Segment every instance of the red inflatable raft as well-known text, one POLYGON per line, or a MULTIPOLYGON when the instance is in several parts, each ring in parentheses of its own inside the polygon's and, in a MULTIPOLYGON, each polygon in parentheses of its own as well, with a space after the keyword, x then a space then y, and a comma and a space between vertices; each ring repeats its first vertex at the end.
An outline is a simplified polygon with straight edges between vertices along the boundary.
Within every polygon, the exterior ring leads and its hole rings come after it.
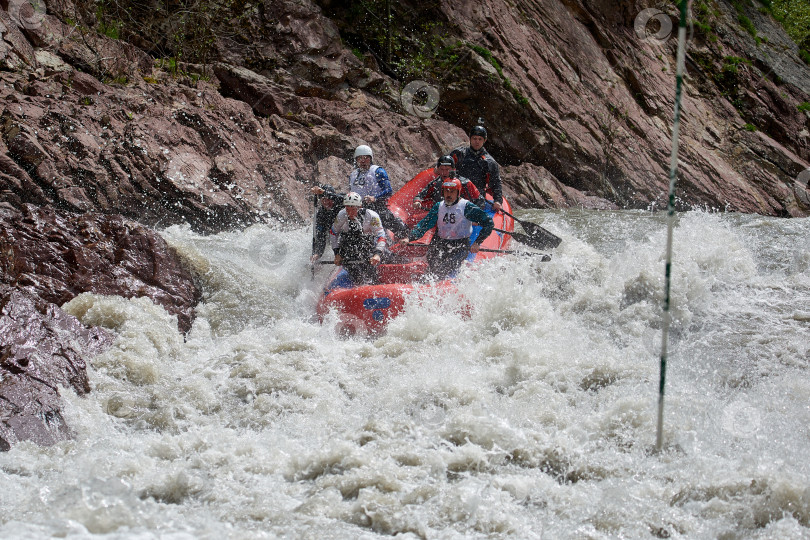
MULTIPOLYGON (((321 323, 332 309, 339 314, 338 331, 343 334, 363 336, 383 331, 391 319, 395 317, 403 310, 406 296, 419 287, 431 287, 435 289, 456 290, 452 279, 429 285, 420 281, 427 271, 426 252, 435 228, 422 238, 406 246, 394 245, 391 249, 406 259, 402 264, 383 264, 378 266, 379 284, 354 286, 345 270, 339 267, 331 274, 325 285, 317 306, 317 312, 321 323)), ((388 202, 389 209, 412 228, 426 215, 428 210, 413 209, 413 198, 437 175, 431 167, 419 173, 392 196, 388 202)), ((474 262, 501 255, 497 252, 483 250, 507 250, 512 240, 511 236, 502 232, 494 232, 482 243, 482 251, 468 257, 468 261, 474 262)), ((496 229, 510 232, 514 230, 514 220, 502 212, 494 213, 487 204, 487 211, 492 216, 496 229)), ((503 209, 512 213, 508 201, 503 199, 503 209)), ((487 193, 487 199, 492 200, 491 194, 487 193)), ((477 226, 473 234, 478 232, 477 226)))

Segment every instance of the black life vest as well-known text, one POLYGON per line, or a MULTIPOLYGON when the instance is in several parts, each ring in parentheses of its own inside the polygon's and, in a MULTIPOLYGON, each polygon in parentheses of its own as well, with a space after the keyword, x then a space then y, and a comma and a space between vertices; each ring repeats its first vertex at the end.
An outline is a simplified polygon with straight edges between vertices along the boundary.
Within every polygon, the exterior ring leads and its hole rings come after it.
POLYGON ((348 230, 341 233, 340 244, 340 249, 341 255, 346 261, 357 260, 361 260, 369 258, 373 249, 372 236, 363 233, 362 222, 365 216, 365 210, 363 207, 358 213, 357 219, 352 219, 347 216, 348 230))

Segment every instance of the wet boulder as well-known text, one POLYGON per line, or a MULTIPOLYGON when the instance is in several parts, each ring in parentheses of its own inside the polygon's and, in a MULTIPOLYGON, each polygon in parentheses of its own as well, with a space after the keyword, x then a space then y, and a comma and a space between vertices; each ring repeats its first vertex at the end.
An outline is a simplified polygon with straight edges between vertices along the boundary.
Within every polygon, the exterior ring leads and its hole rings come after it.
POLYGON ((179 259, 157 232, 117 215, 89 213, 80 215, 25 204, 19 210, 7 205, 0 205, 0 282, 28 290, 46 301, 61 305, 83 292, 130 297, 147 296, 177 318, 179 331, 189 331, 194 317, 194 307, 200 298, 200 292, 190 272, 181 265, 179 259))
POLYGON ((86 370, 87 362, 112 343, 113 335, 99 328, 88 328, 58 307, 83 292, 129 297, 147 297, 177 318, 178 329, 185 332, 190 328, 200 293, 191 275, 158 233, 118 215, 78 214, 27 204, 18 209, 0 203, 0 450, 6 450, 21 440, 47 445, 70 437, 70 431, 62 416, 59 388, 69 388, 82 395, 90 391, 86 370))
POLYGON ((31 441, 43 445, 49 445, 70 437, 70 431, 61 413, 59 387, 73 389, 79 396, 91 391, 86 371, 86 360, 101 352, 112 343, 113 336, 101 328, 88 328, 54 304, 43 300, 27 290, 0 284, 0 450, 8 450, 12 444, 22 441, 31 441))

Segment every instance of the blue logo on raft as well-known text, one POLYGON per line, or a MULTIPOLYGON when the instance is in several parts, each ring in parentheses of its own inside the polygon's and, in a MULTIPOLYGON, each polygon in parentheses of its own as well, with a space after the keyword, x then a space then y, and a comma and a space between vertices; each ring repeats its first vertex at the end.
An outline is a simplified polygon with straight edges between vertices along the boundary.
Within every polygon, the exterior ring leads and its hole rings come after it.
POLYGON ((380 310, 379 309, 375 309, 372 313, 372 317, 375 321, 380 322, 382 322, 385 317, 384 313, 380 310))
POLYGON ((391 300, 385 296, 381 298, 368 298, 363 301, 363 305, 365 309, 370 310, 387 309, 391 304, 391 300))
POLYGON ((327 296, 334 290, 340 288, 350 288, 354 285, 352 281, 345 269, 341 269, 341 270, 331 283, 328 284, 324 289, 323 295, 327 296))

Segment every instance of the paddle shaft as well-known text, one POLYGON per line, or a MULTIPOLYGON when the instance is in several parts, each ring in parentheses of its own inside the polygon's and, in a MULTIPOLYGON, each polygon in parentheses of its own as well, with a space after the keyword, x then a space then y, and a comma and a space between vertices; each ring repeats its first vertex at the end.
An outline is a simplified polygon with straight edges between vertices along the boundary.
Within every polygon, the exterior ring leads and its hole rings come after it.
MULTIPOLYGON (((318 206, 319 202, 317 193, 313 196, 314 202, 313 229, 312 247, 314 252, 317 239, 317 222, 318 206)), ((311 264, 311 280, 314 281, 315 279, 315 266, 311 264)))
POLYGON ((501 212, 506 215, 510 217, 515 221, 522 225, 523 227, 524 221, 518 218, 509 212, 504 209, 501 209, 501 212))
MULTIPOLYGON (((344 266, 363 264, 371 264, 364 261, 342 261, 340 265, 344 266)), ((335 264, 335 260, 320 260, 315 263, 316 264, 322 265, 331 264, 335 264)))
POLYGON ((528 246, 541 250, 550 248, 549 243, 524 234, 495 228, 493 230, 501 233, 511 235, 513 239, 528 246))
POLYGON ((482 252, 488 252, 506 254, 527 255, 531 256, 536 255, 542 256, 542 261, 548 261, 552 259, 550 254, 541 253, 525 252, 510 250, 504 250, 484 248, 480 248, 479 251, 482 252))

